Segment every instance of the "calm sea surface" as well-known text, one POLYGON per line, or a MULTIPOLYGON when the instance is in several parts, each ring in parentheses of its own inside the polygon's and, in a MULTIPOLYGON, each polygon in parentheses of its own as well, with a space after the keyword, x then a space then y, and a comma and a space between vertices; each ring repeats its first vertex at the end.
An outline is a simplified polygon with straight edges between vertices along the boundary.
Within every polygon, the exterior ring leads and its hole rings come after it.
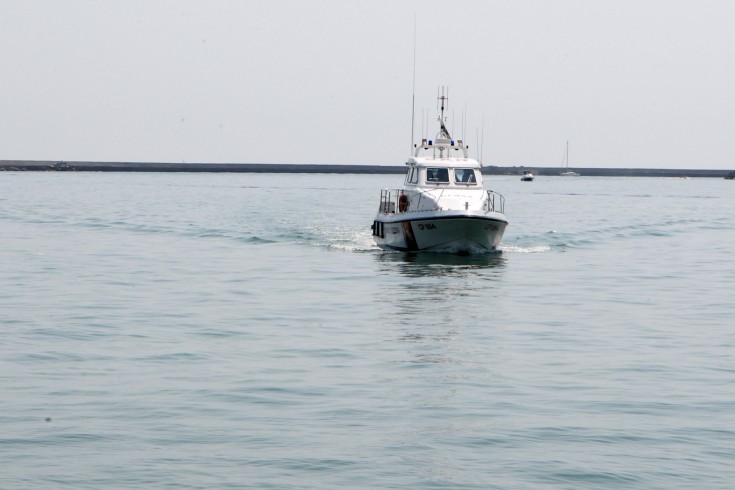
POLYGON ((489 178, 488 187, 505 195, 509 223, 500 254, 464 256, 380 252, 372 243, 370 228, 381 188, 401 185, 401 175, 0 173, 0 488, 284 488, 454 488, 735 489, 735 183, 721 179, 545 177, 523 184, 517 176, 489 178))

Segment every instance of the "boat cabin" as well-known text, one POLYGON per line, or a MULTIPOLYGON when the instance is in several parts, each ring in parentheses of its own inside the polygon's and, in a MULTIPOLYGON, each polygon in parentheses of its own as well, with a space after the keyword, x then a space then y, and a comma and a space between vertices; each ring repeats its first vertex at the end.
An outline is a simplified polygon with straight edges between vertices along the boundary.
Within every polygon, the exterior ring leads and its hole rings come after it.
POLYGON ((437 138, 435 145, 432 140, 423 139, 421 145, 416 148, 414 156, 410 157, 405 164, 410 166, 407 173, 405 182, 406 186, 431 187, 461 187, 482 186, 482 177, 480 171, 480 165, 476 160, 469 158, 467 148, 461 140, 455 141, 448 138, 437 138))
POLYGON ((475 168, 471 166, 461 166, 455 167, 446 165, 446 162, 439 162, 427 165, 411 165, 406 175, 405 186, 433 187, 473 187, 481 184, 482 180, 479 168, 475 168))

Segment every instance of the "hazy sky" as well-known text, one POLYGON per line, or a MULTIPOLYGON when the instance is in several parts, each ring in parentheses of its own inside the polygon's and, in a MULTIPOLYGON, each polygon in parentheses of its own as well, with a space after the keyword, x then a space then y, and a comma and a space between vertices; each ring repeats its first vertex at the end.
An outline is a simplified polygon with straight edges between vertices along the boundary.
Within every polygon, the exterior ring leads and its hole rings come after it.
POLYGON ((410 151, 415 18, 417 27, 415 95, 417 140, 427 113, 434 137, 437 86, 446 84, 450 91, 449 126, 457 139, 464 136, 474 157, 479 133, 484 133, 483 158, 485 165, 560 166, 566 141, 570 140, 570 165, 585 167, 735 168, 735 3, 727 0, 473 0, 451 1, 403 0, 144 0, 0 0, 0 159, 401 165, 410 151))

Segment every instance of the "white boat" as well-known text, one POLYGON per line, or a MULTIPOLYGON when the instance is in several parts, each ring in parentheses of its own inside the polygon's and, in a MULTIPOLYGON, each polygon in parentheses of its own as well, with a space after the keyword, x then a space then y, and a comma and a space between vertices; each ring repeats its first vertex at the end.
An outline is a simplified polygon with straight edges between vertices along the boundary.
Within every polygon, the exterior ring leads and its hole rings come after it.
POLYGON ((533 181, 534 179, 534 174, 529 170, 525 170, 522 175, 521 177, 521 181, 533 181))
POLYGON ((566 144, 566 148, 564 158, 562 164, 562 172, 559 174, 562 176, 580 176, 580 174, 576 172, 569 170, 569 143, 567 140, 566 144))
POLYGON ((424 138, 406 163, 408 167, 403 188, 382 189, 380 198, 379 209, 372 226, 372 234, 377 245, 384 249, 407 251, 435 251, 461 253, 496 251, 508 223, 504 210, 504 196, 484 188, 480 162, 468 156, 468 150, 462 140, 453 140, 446 126, 444 114, 447 98, 442 94, 439 98, 441 109, 438 120, 440 128, 434 140, 424 138))

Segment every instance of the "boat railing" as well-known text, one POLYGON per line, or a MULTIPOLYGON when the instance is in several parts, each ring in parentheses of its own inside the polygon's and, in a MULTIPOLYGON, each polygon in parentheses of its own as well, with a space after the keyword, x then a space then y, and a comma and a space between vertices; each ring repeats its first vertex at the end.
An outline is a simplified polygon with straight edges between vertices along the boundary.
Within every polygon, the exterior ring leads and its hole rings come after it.
MULTIPOLYGON (((410 209, 407 208, 402 211, 399 202, 402 195, 409 196, 405 189, 382 189, 380 199, 379 212, 385 214, 392 214, 406 212, 410 209)), ((487 211, 504 213, 504 204, 505 200, 504 196, 491 190, 487 190, 487 199, 485 203, 485 208, 487 211)), ((442 191, 436 200, 437 206, 441 200, 442 191)))
POLYGON ((400 196, 405 194, 404 189, 382 189, 380 201, 379 212, 385 214, 391 214, 401 212, 398 205, 400 196))
POLYGON ((487 192, 488 197, 486 202, 487 210, 489 211, 503 213, 504 215, 504 196, 489 189, 487 192))

